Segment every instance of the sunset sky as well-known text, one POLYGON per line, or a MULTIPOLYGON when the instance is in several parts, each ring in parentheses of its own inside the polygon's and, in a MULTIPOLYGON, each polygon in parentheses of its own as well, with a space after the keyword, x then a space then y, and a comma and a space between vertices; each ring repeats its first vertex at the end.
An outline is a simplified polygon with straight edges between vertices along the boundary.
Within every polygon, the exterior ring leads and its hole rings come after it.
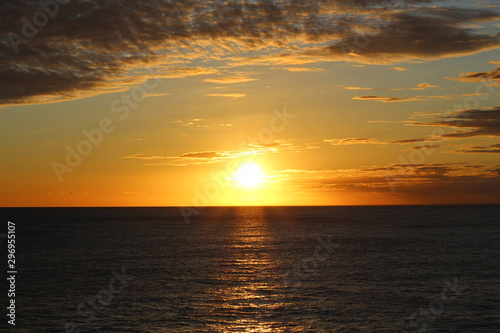
POLYGON ((2 2, 0 28, 0 123, 1 129, 0 206, 199 206, 222 205, 338 205, 500 203, 500 1, 487 1, 295 0, 200 1, 150 0, 139 1, 99 0, 46 1, 42 8, 37 1, 11 0, 2 2))

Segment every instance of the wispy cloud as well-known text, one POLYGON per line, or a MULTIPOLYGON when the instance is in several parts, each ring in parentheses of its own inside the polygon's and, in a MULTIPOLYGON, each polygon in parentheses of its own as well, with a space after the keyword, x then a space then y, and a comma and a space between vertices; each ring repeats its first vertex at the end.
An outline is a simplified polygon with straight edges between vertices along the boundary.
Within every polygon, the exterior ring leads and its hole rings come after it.
POLYGON ((150 92, 145 94, 144 93, 143 97, 160 97, 169 96, 172 94, 170 93, 164 93, 154 92, 150 92))
POLYGON ((394 164, 383 166, 374 166, 355 169, 296 169, 284 170, 276 173, 275 180, 282 183, 282 187, 290 186, 292 189, 296 186, 314 192, 350 193, 359 194, 366 193, 382 195, 391 195, 393 190, 397 189, 396 195, 399 199, 403 194, 415 200, 421 199, 421 202, 441 202, 447 198, 453 198, 459 200, 478 202, 485 199, 499 198, 498 188, 500 184, 500 169, 494 166, 463 163, 434 163, 413 165, 401 164, 394 164))
POLYGON ((324 72, 325 70, 321 68, 300 67, 299 67, 285 67, 284 70, 291 72, 324 72))
POLYGON ((454 152, 458 153, 471 154, 475 153, 490 154, 500 153, 500 144, 485 145, 471 144, 454 152))
POLYGON ((411 89, 414 90, 423 90, 429 88, 435 88, 438 86, 427 83, 421 83, 416 87, 411 89))
POLYGON ((328 143, 334 146, 356 145, 375 144, 385 144, 385 143, 372 138, 345 138, 343 139, 329 139, 323 140, 323 142, 328 143))
POLYGON ((179 120, 173 121, 173 123, 181 125, 185 127, 200 128, 225 127, 230 127, 234 126, 233 124, 229 123, 214 123, 208 120, 196 118, 195 119, 179 120))
POLYGON ((223 97, 236 98, 240 98, 248 96, 246 94, 238 93, 213 93, 211 94, 205 94, 205 96, 212 97, 223 97))
POLYGON ((420 149, 425 149, 425 147, 431 147, 427 149, 433 148, 432 142, 436 141, 439 139, 430 137, 428 138, 419 138, 405 139, 385 141, 381 141, 377 139, 373 138, 355 138, 333 139, 327 139, 322 142, 328 143, 334 146, 360 145, 379 145, 379 146, 391 144, 405 145, 409 144, 420 143, 426 143, 422 145, 411 148, 420 149))
MULTIPOLYGON (((461 96, 472 96, 483 95, 478 93, 479 94, 472 94, 458 95, 454 94, 446 95, 421 95, 410 97, 390 97, 373 95, 365 96, 358 96, 351 98, 354 100, 369 100, 387 103, 390 102, 404 102, 421 101, 444 100, 452 99, 457 98, 461 96)), ((422 90, 419 88, 411 88, 414 90, 422 90)), ((393 90, 403 90, 401 89, 390 89, 393 90)), ((426 88, 421 88, 424 89, 426 88)))
POLYGON ((459 130, 452 133, 441 135, 445 138, 464 138, 481 136, 492 137, 496 137, 500 136, 500 106, 485 109, 480 109, 466 110, 448 115, 444 117, 438 117, 435 119, 444 119, 441 121, 422 123, 414 123, 415 125, 434 126, 439 126, 463 129, 467 130, 459 130))
POLYGON ((212 78, 203 80, 206 82, 221 84, 229 84, 242 83, 254 81, 258 80, 247 76, 243 75, 237 75, 233 76, 230 76, 218 78, 212 78))
POLYGON ((407 149, 410 151, 427 150, 433 150, 441 147, 441 145, 435 144, 429 144, 425 145, 421 145, 409 148, 407 149))
POLYGON ((292 143, 291 140, 277 140, 268 144, 249 143, 245 148, 237 150, 226 150, 189 152, 173 156, 142 154, 133 154, 121 157, 127 159, 135 159, 149 161, 145 164, 149 166, 159 165, 182 166, 218 163, 246 156, 264 155, 265 154, 278 153, 286 151, 299 151, 320 148, 310 144, 300 145, 292 143), (158 162, 153 162, 153 160, 158 160, 158 162))
POLYGON ((457 78, 450 78, 450 79, 463 82, 474 82, 487 81, 491 81, 496 84, 500 84, 500 66, 497 66, 494 70, 487 72, 473 72, 463 73, 457 78))
POLYGON ((398 144, 402 144, 419 143, 429 141, 428 139, 417 138, 415 139, 410 139, 394 140, 388 142, 390 143, 398 144))
POLYGON ((375 96, 371 95, 373 96, 358 96, 351 98, 354 100, 370 100, 387 103, 392 102, 405 102, 420 101, 424 99, 417 97, 409 97, 405 98, 391 97, 375 96))
POLYGON ((351 86, 347 87, 343 87, 344 89, 349 90, 373 90, 374 88, 358 87, 354 86, 351 86))

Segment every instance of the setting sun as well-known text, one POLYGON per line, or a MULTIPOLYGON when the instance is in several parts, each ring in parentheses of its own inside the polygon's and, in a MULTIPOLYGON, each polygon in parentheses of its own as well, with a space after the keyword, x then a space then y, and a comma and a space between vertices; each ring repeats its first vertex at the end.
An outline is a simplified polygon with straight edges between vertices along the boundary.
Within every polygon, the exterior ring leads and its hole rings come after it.
POLYGON ((239 186, 247 188, 255 188, 261 186, 261 185, 265 178, 265 174, 259 165, 255 163, 245 163, 236 171, 234 179, 239 186))

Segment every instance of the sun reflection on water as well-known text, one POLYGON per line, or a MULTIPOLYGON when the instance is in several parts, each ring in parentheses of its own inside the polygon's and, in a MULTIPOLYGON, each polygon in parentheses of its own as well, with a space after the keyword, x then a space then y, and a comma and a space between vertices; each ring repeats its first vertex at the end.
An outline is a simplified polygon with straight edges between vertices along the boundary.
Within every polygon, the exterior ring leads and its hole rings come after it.
POLYGON ((279 266, 279 259, 276 255, 277 251, 275 240, 266 220, 265 215, 261 207, 243 207, 238 210, 228 235, 228 240, 225 258, 220 258, 220 270, 216 280, 222 282, 220 288, 214 291, 220 305, 213 309, 215 317, 221 319, 208 324, 211 330, 219 332, 284 332, 279 316, 279 309, 288 305, 282 291, 285 287, 282 282, 279 266))

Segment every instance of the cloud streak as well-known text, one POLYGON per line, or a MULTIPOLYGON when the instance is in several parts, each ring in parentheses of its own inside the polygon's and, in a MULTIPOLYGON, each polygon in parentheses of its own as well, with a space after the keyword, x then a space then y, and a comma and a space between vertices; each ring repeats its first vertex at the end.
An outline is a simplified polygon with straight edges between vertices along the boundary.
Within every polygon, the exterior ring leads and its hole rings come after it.
MULTIPOLYGON (((464 82, 474 82, 489 81, 493 81, 495 85, 500 85, 500 66, 497 66, 494 70, 487 72, 474 72, 462 73, 459 78, 458 78, 453 79, 459 81, 464 82)), ((496 62, 491 62, 494 63, 496 62)))
POLYGON ((240 98, 248 96, 246 94, 238 93, 213 93, 211 94, 205 94, 205 96, 212 97, 221 97, 236 98, 240 98))
POLYGON ((485 154, 493 154, 500 153, 500 144, 494 144, 485 146, 483 145, 472 144, 467 147, 465 147, 456 151, 457 153, 472 154, 480 153, 485 154))
POLYGON ((390 195, 394 193, 399 198, 406 195, 414 200, 430 203, 442 202, 446 198, 452 198, 469 202, 481 202, 481 200, 500 200, 498 189, 500 185, 500 174, 497 166, 463 163, 434 163, 430 164, 407 165, 403 164, 394 164, 383 166, 375 166, 356 169, 306 169, 284 170, 277 173, 275 179, 281 182, 284 187, 289 186, 294 189, 297 185, 312 192, 349 193, 361 194, 365 193, 381 195, 390 195), (392 192, 395 186, 397 189, 397 193, 392 192))
POLYGON ((310 144, 300 145, 294 144, 288 140, 277 140, 268 144, 261 144, 253 143, 249 144, 244 148, 239 150, 217 151, 209 151, 189 152, 174 156, 155 155, 145 154, 132 154, 121 158, 149 161, 145 164, 149 166, 158 165, 181 166, 218 163, 247 156, 252 156, 283 152, 286 151, 299 151, 319 148, 318 147, 310 144), (153 163, 153 160, 158 160, 157 162, 153 163))
POLYGON ((371 95, 367 96, 358 96, 351 98, 354 100, 369 100, 381 102, 385 103, 396 102, 406 102, 419 101, 423 100, 422 98, 418 97, 409 97, 405 98, 391 97, 386 97, 380 96, 371 95))
POLYGON ((452 133, 442 135, 443 138, 466 138, 483 136, 486 137, 500 137, 500 106, 484 109, 478 109, 466 110, 451 114, 445 117, 439 117, 436 119, 445 119, 441 121, 424 123, 414 123, 414 125, 433 126, 440 126, 461 129, 452 133))

